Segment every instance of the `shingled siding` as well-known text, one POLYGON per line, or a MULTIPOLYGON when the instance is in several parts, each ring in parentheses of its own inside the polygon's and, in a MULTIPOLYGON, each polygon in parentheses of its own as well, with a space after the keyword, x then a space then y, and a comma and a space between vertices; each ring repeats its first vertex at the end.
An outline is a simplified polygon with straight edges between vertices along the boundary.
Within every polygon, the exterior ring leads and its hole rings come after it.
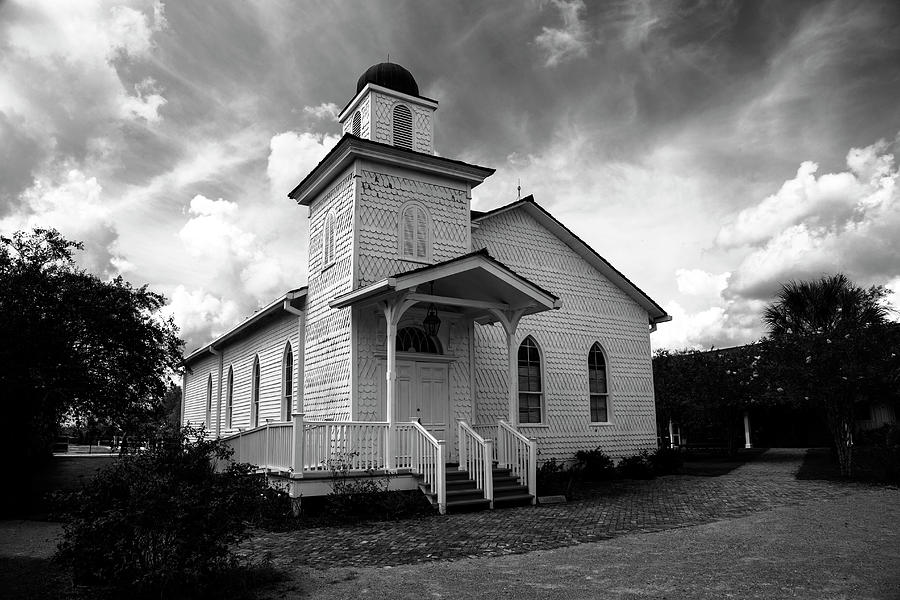
MULTIPOLYGON (((540 347, 544 377, 544 427, 522 425, 521 431, 538 440, 542 458, 570 459, 576 451, 599 446, 610 455, 622 457, 656 445, 652 373, 647 313, 635 301, 605 278, 570 248, 523 210, 511 210, 483 220, 473 234, 473 248, 484 248, 515 271, 560 296, 563 308, 523 318, 516 333, 518 343, 531 334, 540 347), (590 424, 587 364, 588 352, 594 342, 599 342, 606 354, 609 385, 610 425, 590 424)), ((476 411, 480 424, 508 416, 508 406, 505 337, 500 326, 476 326, 476 411)))
POLYGON ((470 225, 468 192, 465 184, 446 180, 426 180, 402 171, 384 168, 378 171, 363 169, 360 177, 361 189, 359 216, 357 286, 362 287, 396 274, 421 267, 423 263, 399 260, 399 220, 402 205, 409 201, 418 201, 427 208, 431 220, 432 259, 435 264, 470 252, 469 229, 470 225))
MULTIPOLYGON (((410 109, 413 115, 413 150, 429 154, 433 153, 433 122, 432 111, 412 103, 402 101, 390 96, 373 91, 369 96, 374 106, 371 116, 374 121, 374 130, 370 139, 381 143, 393 145, 393 109, 398 104, 404 104, 410 109)), ((368 137, 368 132, 362 137, 368 137)))
POLYGON ((353 222, 354 216, 355 179, 352 169, 347 171, 318 198, 310 205, 308 291, 306 306, 306 339, 304 407, 307 419, 321 419, 350 420, 351 392, 350 309, 334 310, 327 305, 333 298, 352 289, 353 222), (331 210, 335 216, 334 261, 325 265, 323 258, 323 229, 326 216, 331 210))
POLYGON ((215 433, 218 416, 221 420, 221 434, 225 435, 251 426, 251 413, 252 366, 255 356, 260 356, 260 405, 259 424, 264 424, 266 419, 280 421, 282 417, 282 362, 286 345, 290 342, 294 358, 293 381, 293 395, 296 409, 298 375, 300 363, 298 329, 298 316, 285 312, 268 319, 237 340, 222 347, 223 357, 221 404, 218 404, 219 376, 219 357, 208 354, 192 362, 190 366, 192 372, 186 375, 186 400, 184 422, 194 425, 205 423, 206 379, 211 372, 213 379, 213 401, 211 422, 206 428, 215 433), (233 396, 232 429, 226 429, 226 415, 227 381, 229 366, 233 368, 233 396))

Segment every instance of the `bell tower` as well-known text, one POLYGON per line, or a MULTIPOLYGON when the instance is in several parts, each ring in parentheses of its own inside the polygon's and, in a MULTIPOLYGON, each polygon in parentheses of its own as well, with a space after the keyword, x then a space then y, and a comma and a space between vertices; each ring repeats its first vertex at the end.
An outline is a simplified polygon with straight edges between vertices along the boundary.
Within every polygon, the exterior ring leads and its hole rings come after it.
POLYGON ((420 95, 418 85, 410 72, 396 63, 385 62, 371 66, 358 78, 356 94, 338 117, 344 134, 351 134, 361 138, 427 154, 434 154, 434 114, 439 102, 420 95))

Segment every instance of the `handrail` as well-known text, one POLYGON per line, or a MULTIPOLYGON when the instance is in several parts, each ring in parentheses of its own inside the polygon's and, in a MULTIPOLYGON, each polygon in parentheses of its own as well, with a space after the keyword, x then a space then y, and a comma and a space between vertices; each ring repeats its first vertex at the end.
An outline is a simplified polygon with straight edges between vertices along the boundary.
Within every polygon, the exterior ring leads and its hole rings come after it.
POLYGON ((529 492, 532 496, 532 503, 536 503, 537 494, 536 487, 536 443, 522 434, 503 420, 498 420, 498 463, 502 466, 509 468, 512 474, 517 477, 521 485, 527 486, 529 492))
POLYGON ((468 478, 476 483, 476 488, 482 491, 484 498, 490 502, 490 507, 493 508, 494 495, 493 490, 493 440, 485 439, 463 420, 458 420, 459 470, 468 473, 468 478))
POLYGON ((443 515, 446 511, 446 475, 445 462, 446 452, 444 440, 438 440, 420 423, 414 421, 407 423, 396 423, 397 433, 395 448, 398 468, 409 468, 415 473, 422 475, 424 482, 436 496, 439 512, 443 515))

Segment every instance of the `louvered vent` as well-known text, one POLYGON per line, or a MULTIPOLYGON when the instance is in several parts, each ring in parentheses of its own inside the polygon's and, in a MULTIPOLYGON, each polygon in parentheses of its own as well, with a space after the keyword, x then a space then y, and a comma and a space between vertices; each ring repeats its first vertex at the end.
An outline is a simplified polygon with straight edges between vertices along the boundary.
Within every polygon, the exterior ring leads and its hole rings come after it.
POLYGON ((412 115, 410 110, 406 105, 399 104, 394 107, 393 114, 393 145, 412 150, 412 115))
POLYGON ((361 115, 358 110, 353 117, 352 130, 352 134, 355 136, 360 137, 361 133, 361 115))

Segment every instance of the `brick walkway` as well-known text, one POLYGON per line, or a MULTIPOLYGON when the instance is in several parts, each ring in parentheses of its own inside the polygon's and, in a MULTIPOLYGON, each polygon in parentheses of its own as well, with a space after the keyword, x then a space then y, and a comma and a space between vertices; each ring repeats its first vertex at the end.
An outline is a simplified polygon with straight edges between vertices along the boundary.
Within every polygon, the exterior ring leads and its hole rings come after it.
POLYGON ((627 533, 658 531, 741 516, 772 508, 845 495, 856 487, 852 484, 796 479, 794 475, 802 463, 804 450, 769 450, 756 459, 721 477, 669 476, 650 481, 612 482, 596 486, 588 499, 558 505, 526 507, 351 526, 314 527, 288 532, 259 532, 242 545, 240 553, 259 557, 271 552, 274 565, 287 567, 301 565, 319 569, 341 566, 390 566, 469 557, 484 557, 551 549, 610 538, 627 533))

